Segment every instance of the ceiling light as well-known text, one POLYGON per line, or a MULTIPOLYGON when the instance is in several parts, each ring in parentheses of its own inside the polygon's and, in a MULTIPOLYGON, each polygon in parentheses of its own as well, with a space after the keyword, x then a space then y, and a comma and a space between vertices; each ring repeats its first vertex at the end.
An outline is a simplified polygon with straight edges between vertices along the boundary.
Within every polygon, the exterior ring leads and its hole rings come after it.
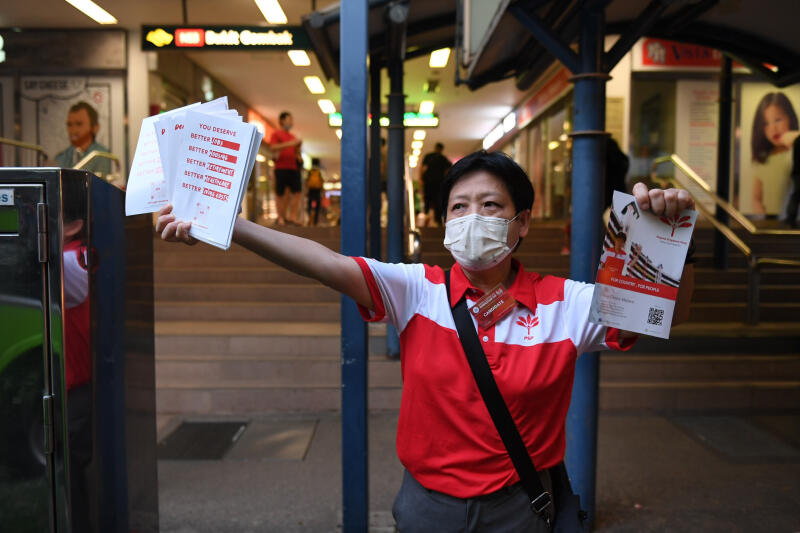
POLYGON ((413 142, 412 140, 411 147, 413 149, 421 149, 423 145, 423 141, 418 140, 414 140, 413 142))
POLYGON ((442 49, 436 50, 431 53, 429 64, 429 68, 443 68, 447 65, 450 53, 450 48, 444 48, 442 49))
POLYGON ((419 157, 421 151, 419 148, 415 148, 414 150, 413 148, 412 155, 415 157, 419 157))
POLYGON ((516 113, 512 111, 512 112, 507 115, 502 122, 503 126, 504 133, 507 133, 513 130, 516 126, 516 113))
POLYGON ((417 166, 418 162, 418 158, 413 156, 410 156, 409 159, 409 166, 410 168, 414 168, 417 166))
POLYGON ((322 112, 328 115, 336 112, 336 108, 333 102, 329 99, 321 99, 317 102, 322 112))
POLYGON ((309 90, 313 94, 325 94, 325 88, 321 80, 318 76, 305 76, 304 81, 309 90))
POLYGON ((560 142, 558 141, 550 141, 548 144, 548 149, 550 150, 554 150, 558 148, 560 144, 560 142))
POLYGON ((434 102, 428 100, 420 102, 419 111, 420 114, 427 115, 432 114, 434 110, 434 102))
POLYGON ((278 1, 279 0, 254 0, 257 6, 269 24, 287 24, 288 20, 278 1))
POLYGON ((261 162, 266 162, 266 156, 265 156, 262 154, 257 154, 256 157, 256 161, 261 162))
POLYGON ((341 141, 342 135, 342 131, 341 129, 337 129, 336 131, 336 135, 341 141))
POLYGON ((101 24, 117 24, 118 20, 105 10, 91 0, 65 0, 71 5, 82 12, 89 17, 101 24))
POLYGON ((424 140, 426 136, 426 132, 423 130, 415 130, 413 134, 413 139, 416 140, 424 140))
POLYGON ((302 50, 289 50, 287 53, 292 63, 296 66, 309 66, 311 63, 310 59, 306 51, 302 50))

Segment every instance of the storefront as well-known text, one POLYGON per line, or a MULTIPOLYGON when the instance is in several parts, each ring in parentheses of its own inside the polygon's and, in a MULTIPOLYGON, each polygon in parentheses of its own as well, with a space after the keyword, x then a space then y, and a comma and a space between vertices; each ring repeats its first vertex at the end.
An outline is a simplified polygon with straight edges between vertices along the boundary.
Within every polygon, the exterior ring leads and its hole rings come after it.
MULTIPOLYGON (((649 179, 654 158, 676 153, 705 180, 712 189, 716 189, 719 83, 722 54, 710 48, 658 39, 645 38, 640 40, 612 72, 607 86, 606 107, 606 129, 631 160, 627 180, 629 188, 636 181, 649 179)), ((780 123, 775 131, 798 130, 796 110, 800 104, 800 85, 779 89, 762 81, 744 68, 734 63, 733 156, 732 164, 731 197, 738 208, 754 218, 781 216, 790 191, 790 150, 766 134, 769 118, 780 123)), ((511 155, 529 174, 537 193, 532 215, 536 218, 562 218, 568 216, 571 191, 571 141, 569 136, 572 119, 571 86, 566 69, 556 64, 538 80, 531 94, 485 137, 483 145, 487 149, 499 149, 511 155)), ((657 169, 657 176, 668 177, 674 174, 673 166, 663 165, 657 169)), ((614 38, 607 38, 607 46, 614 43, 614 38)))

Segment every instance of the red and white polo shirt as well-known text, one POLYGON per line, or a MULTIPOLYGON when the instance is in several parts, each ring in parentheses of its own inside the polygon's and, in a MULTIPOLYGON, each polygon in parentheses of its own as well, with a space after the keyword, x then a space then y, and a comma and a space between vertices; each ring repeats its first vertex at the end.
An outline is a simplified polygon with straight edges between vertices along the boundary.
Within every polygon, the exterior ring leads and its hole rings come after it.
MULTIPOLYGON (((360 307, 364 320, 392 322, 400 334, 403 388, 397 435, 397 453, 402 464, 426 488, 462 498, 488 494, 520 480, 485 406, 456 333, 451 308, 466 293, 469 306, 482 297, 482 292, 471 286, 458 264, 451 271, 451 296, 448 302, 443 269, 420 264, 388 264, 365 258, 354 258, 362 269, 373 299, 375 313, 360 307)), ((527 272, 515 261, 518 273, 509 291, 517 303, 516 308, 487 330, 482 328, 472 318, 496 381, 538 470, 548 468, 562 461, 565 450, 565 419, 570 401, 576 359, 579 353, 611 349, 624 350, 632 346, 633 338, 620 343, 617 330, 587 322, 594 285, 527 272)))

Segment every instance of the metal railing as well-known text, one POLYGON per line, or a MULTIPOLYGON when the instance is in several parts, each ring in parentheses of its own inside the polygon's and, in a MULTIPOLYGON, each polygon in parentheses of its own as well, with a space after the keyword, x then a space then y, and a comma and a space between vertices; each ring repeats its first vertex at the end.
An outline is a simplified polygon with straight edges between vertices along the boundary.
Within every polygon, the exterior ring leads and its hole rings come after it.
POLYGON ((73 168, 76 169, 84 169, 89 163, 95 159, 108 159, 114 162, 116 166, 116 170, 120 172, 121 166, 119 157, 112 153, 98 150, 93 150, 87 154, 80 160, 76 164, 73 168))
POLYGON ((405 256, 407 260, 415 263, 421 261, 421 239, 420 234, 416 225, 416 216, 414 194, 414 187, 411 170, 408 165, 408 161, 406 159, 404 176, 407 206, 406 204, 406 215, 407 217, 405 231, 406 235, 405 244, 405 256))
POLYGON ((691 182, 700 187, 709 199, 722 209, 751 235, 755 236, 764 235, 778 236, 782 239, 789 237, 800 237, 800 230, 784 229, 759 229, 747 217, 725 200, 719 197, 703 179, 676 154, 656 158, 653 162, 651 176, 655 181, 669 182, 686 190, 695 201, 696 209, 737 249, 747 258, 748 281, 745 324, 757 324, 759 320, 761 266, 767 265, 791 267, 800 267, 800 260, 771 257, 758 257, 751 247, 746 243, 727 225, 719 221, 714 214, 705 206, 692 189, 678 177, 660 178, 655 175, 656 168, 663 163, 671 163, 685 175, 691 182))
POLYGON ((42 160, 47 160, 48 156, 42 146, 30 143, 28 143, 8 138, 0 137, 0 145, 7 145, 29 150, 35 151, 37 154, 37 165, 41 165, 42 160))

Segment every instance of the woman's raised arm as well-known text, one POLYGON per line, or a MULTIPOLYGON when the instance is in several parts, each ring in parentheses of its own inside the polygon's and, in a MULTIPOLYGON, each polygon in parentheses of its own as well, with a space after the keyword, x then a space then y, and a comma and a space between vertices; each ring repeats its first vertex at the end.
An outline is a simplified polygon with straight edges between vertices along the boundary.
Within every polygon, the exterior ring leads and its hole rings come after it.
MULTIPOLYGON (((242 246, 292 272, 315 279, 339 292, 351 297, 359 304, 368 309, 373 309, 372 299, 361 269, 353 259, 335 252, 320 244, 310 240, 273 230, 238 217, 235 223, 233 235, 233 241, 242 246)), ((155 229, 165 241, 193 244, 197 241, 188 235, 191 222, 178 221, 172 213, 172 205, 160 209, 155 229)))

